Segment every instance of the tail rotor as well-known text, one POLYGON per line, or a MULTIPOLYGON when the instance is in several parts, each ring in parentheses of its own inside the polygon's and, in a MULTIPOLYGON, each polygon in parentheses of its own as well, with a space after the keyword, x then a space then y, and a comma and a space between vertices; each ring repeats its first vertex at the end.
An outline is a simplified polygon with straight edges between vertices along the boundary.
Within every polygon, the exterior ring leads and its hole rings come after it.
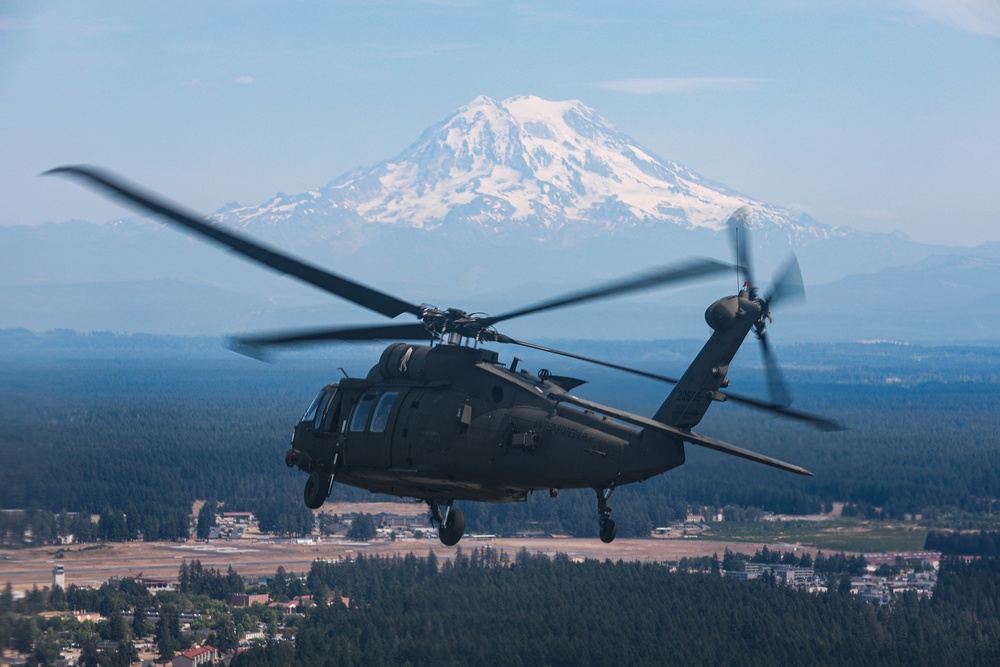
POLYGON ((750 299, 761 303, 762 309, 761 318, 754 324, 754 332, 761 345, 761 352, 767 380, 768 391, 771 404, 788 408, 793 400, 769 341, 766 325, 772 321, 771 308, 777 303, 785 303, 804 300, 805 295, 801 272, 795 256, 792 252, 777 273, 768 291, 761 298, 759 286, 755 280, 751 257, 752 251, 749 231, 752 209, 748 204, 731 214, 727 221, 738 273, 743 279, 741 289, 746 291, 750 299))

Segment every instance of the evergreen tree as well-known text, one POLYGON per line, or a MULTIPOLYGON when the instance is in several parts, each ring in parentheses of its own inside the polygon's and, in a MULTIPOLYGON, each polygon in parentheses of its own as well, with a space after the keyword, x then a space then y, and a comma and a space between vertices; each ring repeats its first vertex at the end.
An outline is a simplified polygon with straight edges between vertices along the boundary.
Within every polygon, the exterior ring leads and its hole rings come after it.
POLYGON ((49 594, 48 606, 50 610, 57 611, 65 611, 68 607, 67 599, 64 589, 59 586, 54 586, 51 590, 49 594))
POLYGON ((33 649, 35 640, 40 634, 34 618, 30 617, 21 617, 15 622, 11 639, 11 644, 14 649, 21 653, 30 653, 33 649))
POLYGON ((370 514, 360 513, 353 520, 347 535, 349 539, 357 541, 368 541, 372 539, 377 535, 377 531, 374 519, 370 514))
POLYGON ((82 667, 101 667, 100 655, 97 649, 95 641, 91 638, 83 643, 79 664, 82 667))
POLYGON ((179 617, 176 610, 170 607, 161 607, 154 640, 161 659, 166 660, 172 659, 175 653, 180 647, 180 630, 179 617))
POLYGON ((217 526, 217 516, 218 506, 215 501, 208 501, 200 509, 198 515, 196 534, 198 539, 206 539, 210 536, 211 529, 217 526))
POLYGON ((13 593, 11 584, 8 580, 0 594, 0 613, 11 611, 13 608, 13 593))
POLYGON ((131 625, 133 638, 140 639, 146 636, 146 619, 147 615, 146 610, 143 604, 139 603, 135 607, 133 611, 131 625))

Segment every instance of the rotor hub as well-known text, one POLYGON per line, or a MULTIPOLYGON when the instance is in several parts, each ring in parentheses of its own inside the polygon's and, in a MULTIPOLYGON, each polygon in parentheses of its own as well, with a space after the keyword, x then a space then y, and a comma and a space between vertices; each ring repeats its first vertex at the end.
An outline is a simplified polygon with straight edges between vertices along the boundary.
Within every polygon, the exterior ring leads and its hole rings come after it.
POLYGON ((706 311, 705 318, 708 325, 715 331, 724 331, 735 325, 735 323, 749 316, 753 318, 759 324, 763 318, 767 306, 761 300, 750 298, 749 293, 745 290, 736 295, 722 298, 713 303, 706 311))

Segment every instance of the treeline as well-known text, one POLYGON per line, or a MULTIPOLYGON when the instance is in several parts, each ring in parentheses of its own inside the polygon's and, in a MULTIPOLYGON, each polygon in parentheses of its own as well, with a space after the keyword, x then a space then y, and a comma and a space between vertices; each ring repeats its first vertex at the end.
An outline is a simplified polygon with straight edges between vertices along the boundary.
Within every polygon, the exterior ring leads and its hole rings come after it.
POLYGON ((993 558, 1000 557, 1000 531, 956 532, 930 531, 926 537, 924 548, 930 551, 936 551, 946 555, 980 556, 993 558))
POLYGON ((553 559, 521 553, 505 564, 496 552, 447 564, 437 574, 418 559, 363 559, 350 564, 327 566, 314 577, 328 587, 352 591, 350 608, 337 604, 317 607, 298 627, 296 641, 251 650, 234 658, 233 667, 284 665, 582 665, 605 664, 655 665, 670 664, 952 665, 991 664, 1000 650, 1000 610, 995 603, 1000 593, 1000 568, 995 560, 971 564, 945 563, 934 599, 927 600, 910 593, 899 596, 891 608, 871 606, 835 588, 820 596, 789 590, 766 578, 748 583, 721 577, 673 573, 659 564, 596 562, 573 563, 565 555, 553 559))
MULTIPOLYGON (((253 649, 234 658, 235 667, 279 665, 487 665, 693 664, 944 665, 992 664, 1000 646, 1000 559, 943 562, 932 599, 905 592, 887 606, 868 605, 836 585, 820 595, 791 590, 766 577, 751 582, 671 571, 662 564, 587 560, 578 564, 562 553, 553 558, 523 550, 514 555, 488 547, 456 552, 453 558, 365 557, 338 563, 315 562, 304 579, 279 568, 269 585, 273 597, 312 595, 318 606, 295 622, 296 640, 253 649)), ((149 634, 165 657, 190 645, 191 637, 180 632, 179 612, 214 610, 206 623, 211 645, 234 649, 241 633, 266 623, 270 636, 278 631, 276 612, 261 606, 225 611, 215 602, 238 574, 205 568, 197 561, 181 565, 182 591, 151 596, 145 588, 130 579, 96 589, 36 589, 15 602, 7 585, 0 594, 0 641, 45 663, 65 636, 86 645, 95 664, 109 664, 134 649, 132 642, 149 634), (63 609, 98 611, 107 619, 95 624, 37 616, 40 612, 63 609), (100 640, 118 645, 98 656, 94 643, 100 640)), ((730 553, 725 557, 765 562, 789 560, 787 553, 760 550, 752 557, 730 553)), ((837 553, 827 563, 850 567, 850 558, 837 553)))
POLYGON ((864 556, 841 553, 826 555, 820 550, 815 557, 807 552, 798 557, 793 551, 770 550, 766 545, 751 556, 726 549, 720 564, 722 571, 745 571, 746 563, 779 564, 813 569, 818 575, 845 575, 860 576, 866 573, 867 562, 864 556))
MULTIPOLYGON (((300 535, 312 529, 311 517, 300 500, 306 476, 286 468, 282 460, 291 426, 319 388, 337 377, 337 372, 303 360, 269 366, 238 357, 171 359, 162 354, 153 358, 85 359, 69 362, 40 359, 11 360, 0 371, 0 435, 6 464, 0 468, 0 507, 33 510, 19 517, 0 513, 0 540, 24 536, 22 521, 30 521, 34 542, 48 542, 65 531, 81 539, 169 539, 186 537, 194 499, 213 500, 232 510, 253 510, 266 530, 300 535), (72 527, 60 526, 63 517, 99 516, 93 527, 80 517, 72 527)), ((755 520, 763 511, 802 514, 827 510, 835 501, 846 502, 848 512, 867 518, 956 515, 988 517, 1000 496, 1000 453, 995 446, 994 415, 1000 413, 1000 392, 984 391, 981 383, 924 384, 915 386, 799 382, 796 406, 827 414, 852 427, 848 432, 824 434, 727 404, 714 406, 698 431, 802 465, 817 475, 807 479, 689 446, 686 466, 656 478, 616 490, 610 501, 620 536, 645 536, 653 528, 683 520, 690 505, 722 511, 732 520, 755 520)), ((534 530, 588 537, 597 535, 596 499, 592 491, 565 491, 555 500, 537 493, 526 503, 500 504, 463 503, 469 531, 505 534, 534 530)), ((602 371, 567 368, 593 380, 576 391, 582 396, 650 415, 666 394, 664 386, 602 371)), ((370 493, 337 484, 333 500, 374 499, 370 493)))

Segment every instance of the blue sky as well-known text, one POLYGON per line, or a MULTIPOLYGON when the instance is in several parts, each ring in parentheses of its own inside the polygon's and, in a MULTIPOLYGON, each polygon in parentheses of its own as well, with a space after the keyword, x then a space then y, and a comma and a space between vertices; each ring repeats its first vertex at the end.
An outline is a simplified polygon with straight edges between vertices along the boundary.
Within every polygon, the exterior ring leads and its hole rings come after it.
POLYGON ((481 93, 499 99, 521 94, 584 101, 650 150, 756 198, 808 212, 823 223, 879 231, 901 230, 919 241, 968 245, 1000 239, 996 192, 1000 175, 1000 3, 996 0, 925 0, 706 2, 315 2, 303 1, 175 2, 0 0, 0 224, 33 224, 77 218, 98 221, 124 216, 123 209, 67 181, 37 178, 39 173, 57 165, 84 162, 107 167, 204 213, 230 202, 259 203, 277 192, 299 193, 323 184, 345 172, 396 155, 422 131, 481 93))

